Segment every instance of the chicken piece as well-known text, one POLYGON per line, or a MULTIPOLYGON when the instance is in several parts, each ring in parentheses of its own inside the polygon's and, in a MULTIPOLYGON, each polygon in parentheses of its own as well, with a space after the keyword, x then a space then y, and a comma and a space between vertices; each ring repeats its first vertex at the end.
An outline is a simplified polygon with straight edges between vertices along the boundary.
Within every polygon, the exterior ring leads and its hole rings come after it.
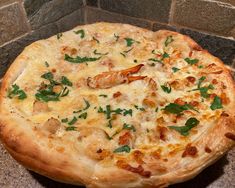
POLYGON ((58 129, 59 129, 61 124, 59 120, 52 117, 46 121, 43 126, 43 129, 47 131, 52 134, 55 134, 58 129))
POLYGON ((124 83, 129 83, 137 80, 141 80, 145 78, 147 76, 130 76, 130 74, 132 74, 136 73, 144 66, 143 64, 139 64, 138 66, 132 67, 131 68, 118 71, 102 72, 104 73, 99 74, 92 78, 90 76, 87 80, 87 84, 90 88, 97 89, 97 88, 104 89, 108 88, 124 83))
POLYGON ((36 100, 35 100, 33 104, 33 114, 37 114, 43 112, 48 112, 49 110, 48 104, 44 102, 36 100))

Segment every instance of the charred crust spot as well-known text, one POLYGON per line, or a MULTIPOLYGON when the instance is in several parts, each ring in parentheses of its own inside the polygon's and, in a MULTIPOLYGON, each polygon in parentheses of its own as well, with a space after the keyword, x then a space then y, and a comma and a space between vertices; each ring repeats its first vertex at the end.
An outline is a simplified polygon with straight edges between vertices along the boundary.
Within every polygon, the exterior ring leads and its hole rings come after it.
POLYGON ((131 137, 131 136, 130 132, 126 132, 126 133, 119 137, 119 145, 128 145, 130 141, 131 137))
POLYGON ((95 152, 99 153, 102 153, 102 149, 99 149, 95 152))
POLYGON ((212 81, 212 85, 213 83, 214 85, 218 83, 219 82, 215 79, 213 79, 212 81))
POLYGON ((205 152, 210 153, 213 151, 207 146, 205 148, 205 152))
POLYGON ((199 102, 197 101, 192 101, 188 103, 193 106, 194 106, 194 107, 199 105, 199 102))
POLYGON ((193 50, 198 51, 202 51, 203 50, 199 45, 195 44, 192 48, 193 50))
POLYGON ((185 105, 187 103, 180 98, 178 98, 173 102, 179 105, 185 105))
POLYGON ((151 172, 149 171, 145 171, 143 167, 140 165, 137 167, 133 167, 124 161, 122 160, 118 160, 116 163, 117 167, 131 172, 134 173, 136 173, 146 178, 149 178, 151 176, 151 172))
POLYGON ((56 73, 56 69, 54 68, 51 69, 52 73, 56 73))
POLYGON ((182 155, 183 158, 188 156, 193 157, 195 157, 198 151, 196 147, 195 146, 191 146, 191 144, 188 144, 185 149, 185 150, 182 155))
POLYGON ((116 92, 113 94, 113 98, 116 98, 122 95, 122 93, 118 91, 119 92, 116 92))
POLYGON ((221 116, 225 117, 229 117, 229 113, 228 115, 224 110, 221 114, 221 116))
POLYGON ((133 152, 133 157, 135 161, 139 164, 143 164, 144 163, 143 158, 144 157, 144 153, 140 152, 142 151, 137 150, 133 152))
POLYGON ((196 78, 191 76, 189 76, 185 78, 191 83, 194 83, 196 80, 196 78))
POLYGON ((227 132, 226 134, 225 132, 225 137, 234 141, 235 141, 235 134, 231 133, 232 132, 227 132))

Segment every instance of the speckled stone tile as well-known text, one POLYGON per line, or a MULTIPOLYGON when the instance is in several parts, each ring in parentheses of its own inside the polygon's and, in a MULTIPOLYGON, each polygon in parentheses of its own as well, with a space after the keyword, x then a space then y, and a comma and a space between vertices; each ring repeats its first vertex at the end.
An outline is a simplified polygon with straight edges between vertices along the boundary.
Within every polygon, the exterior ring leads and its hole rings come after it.
MULTIPOLYGON (((56 182, 33 172, 27 170, 13 159, 12 158, 3 147, 0 143, 0 187, 3 188, 73 188, 78 187, 82 188, 82 186, 75 186, 56 182)), ((192 180, 187 182, 171 186, 171 188, 212 188, 231 188, 235 187, 235 148, 226 155, 219 160, 213 165, 209 167, 192 180)))

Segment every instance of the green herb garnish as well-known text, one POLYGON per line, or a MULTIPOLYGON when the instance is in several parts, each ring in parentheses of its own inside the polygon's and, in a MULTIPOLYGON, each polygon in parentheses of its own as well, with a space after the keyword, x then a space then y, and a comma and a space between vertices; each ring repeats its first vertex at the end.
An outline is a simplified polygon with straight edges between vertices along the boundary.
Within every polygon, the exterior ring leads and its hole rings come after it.
POLYGON ((57 35, 57 39, 60 39, 62 37, 63 33, 58 33, 57 35))
POLYGON ((189 135, 189 131, 194 127, 198 125, 200 121, 193 117, 190 118, 186 121, 185 126, 177 127, 179 126, 169 126, 170 129, 173 129, 180 133, 181 135, 185 136, 189 135))
POLYGON ((223 108, 222 104, 222 100, 219 98, 221 97, 215 96, 213 101, 210 107, 212 111, 213 110, 219 109, 223 108))
POLYGON ((108 125, 106 125, 110 128, 112 128, 112 121, 111 123, 112 119, 111 118, 108 122, 108 125))
POLYGON ((73 84, 72 83, 67 77, 63 76, 61 78, 61 82, 63 85, 72 86, 73 84))
POLYGON ((46 67, 49 67, 49 63, 46 61, 44 62, 46 67))
POLYGON ((174 41, 173 37, 171 36, 167 36, 167 37, 165 41, 165 47, 167 47, 170 43, 174 41))
POLYGON ((132 130, 134 132, 136 132, 136 128, 132 125, 124 123, 123 128, 123 129, 132 130))
POLYGON ((185 110, 189 110, 190 109, 198 112, 193 106, 189 104, 181 105, 175 103, 171 103, 169 104, 162 109, 166 111, 167 111, 167 112, 179 115, 185 110))
POLYGON ((134 106, 137 110, 144 111, 146 110, 142 107, 137 106, 139 105, 134 105, 134 106))
POLYGON ((171 93, 171 86, 170 85, 165 83, 164 85, 161 85, 162 90, 166 93, 171 93))
POLYGON ((116 37, 116 43, 118 41, 120 37, 118 35, 114 34, 115 39, 116 37))
POLYGON ((100 41, 96 38, 93 36, 92 39, 96 41, 98 43, 100 43, 100 41))
POLYGON ((72 120, 67 123, 70 125, 72 125, 76 123, 77 122, 77 118, 74 116, 72 120))
POLYGON ((198 63, 199 60, 198 59, 194 59, 186 58, 184 59, 188 64, 193 65, 197 63, 198 63))
POLYGON ((87 112, 85 112, 81 114, 78 116, 78 118, 85 119, 87 118, 87 112))
POLYGON ((68 131, 76 131, 76 128, 78 127, 70 126, 68 128, 67 126, 65 130, 68 131))
POLYGON ((210 84, 207 86, 201 87, 202 83, 206 78, 207 77, 203 76, 200 78, 199 79, 197 88, 192 90, 193 91, 199 90, 202 97, 207 98, 209 97, 208 90, 210 89, 214 89, 214 86, 211 84, 210 84))
POLYGON ((53 80, 54 77, 52 73, 50 72, 48 72, 46 73, 42 75, 41 74, 41 78, 42 78, 46 79, 50 81, 53 80))
POLYGON ((73 32, 76 34, 80 34, 80 38, 84 38, 85 37, 85 33, 83 29, 76 31, 73 32))
POLYGON ((155 58, 151 58, 147 60, 157 62, 163 64, 163 62, 162 61, 155 58))
POLYGON ((96 49, 92 52, 96 55, 108 55, 109 53, 108 52, 104 53, 100 53, 96 51, 98 50, 96 49))
POLYGON ((69 56, 68 54, 65 54, 64 60, 65 60, 72 63, 83 63, 95 61, 99 60, 101 57, 95 58, 97 57, 85 57, 87 56, 83 57, 78 56, 74 58, 69 56))
POLYGON ((98 96, 102 97, 107 98, 108 96, 104 94, 101 94, 98 96))
POLYGON ((62 124, 63 123, 67 123, 68 122, 68 118, 63 118, 65 119, 61 119, 62 124))
POLYGON ((15 84, 11 86, 13 87, 8 90, 8 94, 7 97, 13 99, 11 98, 16 97, 21 100, 22 100, 26 98, 27 98, 27 96, 25 92, 21 89, 20 88, 17 84, 15 84))
POLYGON ((170 57, 168 53, 164 52, 163 56, 162 54, 162 59, 160 60, 166 59, 164 58, 169 58, 170 57))
POLYGON ((110 105, 106 105, 105 111, 102 107, 99 107, 98 109, 98 113, 103 113, 105 114, 107 119, 110 119, 112 114, 112 113, 117 114, 121 114, 125 116, 128 115, 132 116, 132 109, 127 109, 129 110, 125 109, 122 109, 118 108, 114 110, 111 110, 111 106, 110 105))
POLYGON ((62 91, 59 96, 62 97, 64 97, 68 95, 69 94, 69 90, 66 86, 62 91))
POLYGON ((129 153, 131 149, 128 145, 123 145, 125 146, 122 146, 114 150, 114 153, 119 153, 124 152, 129 153))
POLYGON ((126 42, 126 44, 128 47, 132 46, 133 43, 140 43, 140 42, 133 40, 135 39, 129 38, 124 38, 126 42))
POLYGON ((87 100, 83 99, 86 105, 84 109, 83 110, 83 111, 87 110, 90 106, 90 104, 87 100))
POLYGON ((173 72, 176 72, 180 70, 179 68, 173 67, 172 68, 173 72))

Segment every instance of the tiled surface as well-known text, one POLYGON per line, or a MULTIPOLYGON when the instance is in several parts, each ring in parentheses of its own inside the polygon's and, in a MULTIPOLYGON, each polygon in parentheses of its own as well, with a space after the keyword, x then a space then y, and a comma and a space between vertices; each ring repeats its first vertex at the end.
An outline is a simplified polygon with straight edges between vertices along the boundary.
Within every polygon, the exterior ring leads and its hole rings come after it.
POLYGON ((42 6, 39 5, 37 10, 33 10, 34 14, 31 14, 29 13, 33 11, 30 8, 30 6, 28 6, 28 10, 26 7, 26 12, 29 11, 28 13, 28 17, 32 28, 35 29, 36 29, 42 26, 56 21, 64 16, 69 14, 78 9, 82 8, 83 6, 83 0, 54 0, 50 1, 48 0, 48 2, 41 5, 42 6))
POLYGON ((235 41, 233 40, 223 38, 206 34, 201 33, 187 29, 181 29, 180 32, 184 34, 188 35, 194 39, 197 42, 205 49, 215 56, 220 58, 223 62, 229 65, 231 65, 233 61, 234 58, 235 60, 235 41))
POLYGON ((18 36, 22 35, 28 31, 29 29, 26 23, 26 20, 22 12, 21 13, 21 8, 19 3, 16 3, 0 8, 0 46, 4 43, 12 39, 12 38, 16 38, 18 36))
MULTIPOLYGON (((6 151, 0 143, 0 187, 3 188, 75 188, 80 186, 74 186, 56 182, 33 172, 27 170, 16 162, 6 151)), ((235 183, 234 179, 235 175, 235 160, 234 162, 235 154, 235 148, 232 150, 213 165, 204 170, 204 171, 192 180, 187 182, 171 186, 171 188, 231 188, 235 187, 235 183)))
POLYGON ((166 23, 168 22, 170 6, 171 6, 171 0, 100 0, 100 5, 103 9, 119 13, 130 16, 142 18, 166 23))
POLYGON ((219 3, 216 1, 211 2, 203 0, 176 0, 173 17, 172 23, 177 24, 188 27, 206 31, 209 32, 216 33, 225 36, 231 36, 231 31, 235 26, 235 11, 234 6, 227 4, 227 5, 219 3))
POLYGON ((117 14, 118 13, 113 13, 106 11, 105 11, 95 8, 88 7, 86 10, 87 12, 87 16, 86 21, 87 19, 87 23, 92 23, 100 21, 112 22, 121 23, 126 23, 134 25, 145 28, 150 29, 151 29, 151 23, 145 20, 131 17, 123 15, 117 14))

